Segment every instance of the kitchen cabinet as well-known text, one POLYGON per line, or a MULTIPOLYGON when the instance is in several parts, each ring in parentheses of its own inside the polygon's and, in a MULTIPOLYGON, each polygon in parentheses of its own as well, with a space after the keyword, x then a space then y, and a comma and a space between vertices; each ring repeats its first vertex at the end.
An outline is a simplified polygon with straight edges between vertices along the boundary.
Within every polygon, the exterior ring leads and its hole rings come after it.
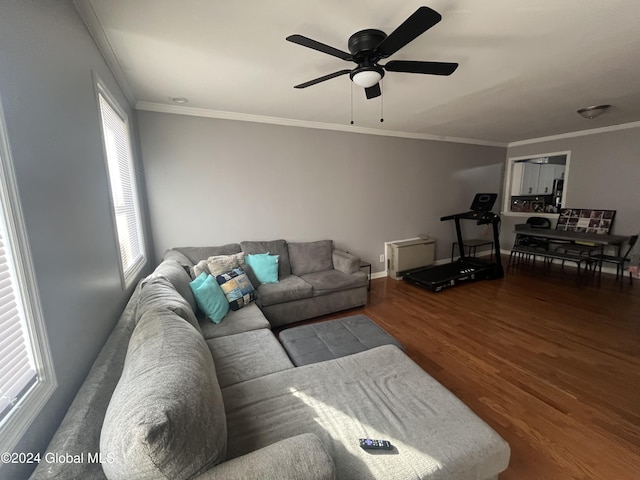
POLYGON ((525 163, 522 178, 521 195, 551 195, 553 192, 554 180, 563 178, 565 166, 561 165, 547 164, 525 163))

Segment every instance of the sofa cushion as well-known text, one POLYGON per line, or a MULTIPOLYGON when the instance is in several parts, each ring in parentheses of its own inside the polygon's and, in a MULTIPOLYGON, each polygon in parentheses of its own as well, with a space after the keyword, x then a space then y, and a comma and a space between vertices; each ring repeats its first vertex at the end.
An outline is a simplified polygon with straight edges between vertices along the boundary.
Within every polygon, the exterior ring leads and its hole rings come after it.
POLYGON ((219 323, 224 319, 230 309, 228 301, 224 293, 219 285, 212 275, 203 272, 194 280, 190 284, 199 307, 212 322, 219 323))
POLYGON ((367 286, 367 274, 363 272, 357 272, 353 274, 347 274, 338 270, 330 270, 307 274, 300 277, 313 287, 313 296, 325 295, 332 292, 367 286))
POLYGON ((240 268, 235 268, 230 271, 217 276, 216 279, 227 299, 231 310, 237 310, 248 304, 256 299, 256 293, 249 279, 244 271, 240 268))
POLYGON ((221 388, 237 383, 295 367, 285 351, 272 332, 268 329, 260 329, 232 335, 210 339, 206 341, 214 360, 219 384, 221 388))
POLYGON ((176 250, 184 255, 190 260, 193 265, 202 260, 206 259, 212 256, 225 255, 230 255, 238 253, 241 251, 240 244, 235 243, 220 246, 206 247, 184 247, 176 248, 176 250))
POLYGON ((288 248, 285 240, 279 239, 281 240, 265 241, 244 241, 240 243, 242 251, 246 254, 258 254, 269 253, 272 255, 279 255, 278 273, 280 278, 291 274, 291 268, 288 248))
POLYGON ((263 284, 259 286, 257 303, 261 307, 288 302, 313 297, 313 287, 299 277, 294 275, 289 275, 283 278, 281 277, 278 283, 272 284, 263 284))
POLYGON ((235 311, 230 310, 221 323, 216 324, 207 319, 204 315, 198 320, 205 339, 215 338, 260 329, 271 329, 270 324, 256 303, 252 303, 240 309, 235 311))
POLYGON ((161 275, 151 275, 141 282, 141 290, 136 312, 136 322, 139 322, 144 313, 151 312, 169 311, 176 314, 180 317, 185 320, 200 332, 200 327, 194 312, 191 307, 187 302, 174 288, 170 281, 161 275))
POLYGON ((108 406, 101 434, 100 451, 103 457, 113 460, 102 464, 107 479, 160 478, 183 479, 190 478, 225 460, 227 436, 225 410, 210 351, 201 335, 192 327, 168 311, 144 313, 129 342, 124 369, 108 406))
POLYGON ((493 479, 508 466, 510 454, 509 446, 497 433, 454 395, 432 378, 395 346, 386 345, 345 357, 295 368, 233 385, 223 390, 229 433, 227 458, 231 459, 301 433, 314 433, 323 441, 335 463, 337 480, 440 479, 493 479), (383 454, 373 454, 358 447, 358 438, 387 438, 395 448, 383 454))
POLYGON ((165 260, 158 265, 153 273, 163 276, 169 280, 175 289, 189 304, 194 312, 196 311, 196 302, 190 287, 191 278, 181 264, 175 260, 165 260))
POLYGON ((296 243, 288 243, 292 274, 300 276, 310 273, 331 270, 333 269, 332 255, 333 243, 331 240, 321 240, 323 241, 296 243))
POLYGON ((160 260, 163 261, 170 260, 175 261, 181 265, 188 273, 189 271, 189 267, 193 265, 193 262, 185 255, 181 252, 175 249, 167 249, 160 260))
POLYGON ((324 444, 315 434, 301 434, 251 452, 241 457, 222 463, 203 476, 195 480, 245 480, 249 479, 272 480, 299 480, 303 479, 324 480, 335 480, 335 468, 334 463, 324 444))

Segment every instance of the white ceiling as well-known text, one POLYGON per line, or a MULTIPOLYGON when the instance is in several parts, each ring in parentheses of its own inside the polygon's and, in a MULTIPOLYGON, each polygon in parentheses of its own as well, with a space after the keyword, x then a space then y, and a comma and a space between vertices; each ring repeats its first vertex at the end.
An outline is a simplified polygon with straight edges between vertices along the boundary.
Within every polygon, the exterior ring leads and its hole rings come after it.
POLYGON ((189 108, 206 109, 214 116, 229 112, 305 122, 320 122, 350 128, 351 83, 347 75, 301 90, 292 86, 344 68, 352 68, 355 64, 285 41, 287 35, 298 33, 348 52, 347 37, 364 28, 378 28, 389 34, 422 4, 440 12, 442 21, 388 59, 459 62, 459 69, 449 77, 388 72, 383 81, 383 109, 384 123, 380 123, 381 99, 366 100, 361 88, 353 85, 353 116, 357 127, 503 143, 640 121, 640 1, 634 0, 433 0, 393 2, 388 0, 257 1, 187 0, 75 0, 106 54, 112 53, 126 85, 140 108, 157 108, 149 104, 174 105, 170 97, 187 97, 189 108), (575 110, 593 104, 612 104, 610 111, 595 120, 584 120, 575 110))

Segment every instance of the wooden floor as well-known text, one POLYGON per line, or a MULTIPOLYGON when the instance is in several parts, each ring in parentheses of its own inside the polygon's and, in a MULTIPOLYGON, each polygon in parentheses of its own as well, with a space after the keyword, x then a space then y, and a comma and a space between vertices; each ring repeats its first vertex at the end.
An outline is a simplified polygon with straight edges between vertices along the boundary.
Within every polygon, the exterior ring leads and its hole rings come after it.
MULTIPOLYGON (((434 293, 408 283, 387 278, 373 280, 368 305, 348 312, 364 313, 404 344, 408 355, 432 376, 453 392, 507 440, 512 449, 510 467, 500 476, 501 480, 566 480, 571 479, 640 480, 640 281, 614 282, 613 276, 603 275, 599 286, 596 279, 579 286, 574 280, 575 270, 554 265, 549 269, 540 264, 535 268, 525 265, 509 269, 504 279, 471 283, 434 293)), ((344 312, 324 318, 344 316, 344 312)))

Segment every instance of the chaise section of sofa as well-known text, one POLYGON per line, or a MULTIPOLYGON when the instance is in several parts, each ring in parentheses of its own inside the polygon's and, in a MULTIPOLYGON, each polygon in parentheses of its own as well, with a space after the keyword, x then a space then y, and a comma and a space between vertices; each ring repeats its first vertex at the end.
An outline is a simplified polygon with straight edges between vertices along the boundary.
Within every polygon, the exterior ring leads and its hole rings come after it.
POLYGON ((457 398, 432 378, 395 346, 388 345, 333 360, 308 365, 223 388, 229 432, 227 458, 233 458, 304 432, 311 432, 323 441, 335 463, 337 480, 408 479, 451 480, 482 480, 493 479, 508 466, 510 447, 501 437, 457 398), (388 439, 394 447, 392 451, 369 452, 359 448, 358 438, 388 439))

